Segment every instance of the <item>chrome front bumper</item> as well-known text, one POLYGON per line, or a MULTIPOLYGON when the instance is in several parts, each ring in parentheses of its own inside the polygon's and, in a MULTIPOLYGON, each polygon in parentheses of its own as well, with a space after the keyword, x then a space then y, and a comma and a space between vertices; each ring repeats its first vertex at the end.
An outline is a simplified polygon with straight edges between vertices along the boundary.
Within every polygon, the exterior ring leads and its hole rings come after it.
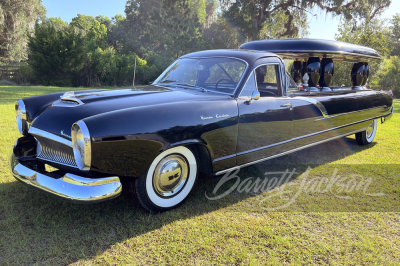
POLYGON ((391 119, 393 115, 394 111, 394 106, 392 106, 390 113, 387 114, 381 117, 381 123, 383 123, 391 119))
POLYGON ((50 173, 40 173, 30 168, 22 162, 19 161, 12 150, 10 157, 9 164, 14 177, 18 180, 30 186, 60 198, 77 203, 94 203, 111 199, 121 195, 122 187, 119 177, 91 178, 82 177, 74 174, 67 173, 62 176, 55 176, 50 173))

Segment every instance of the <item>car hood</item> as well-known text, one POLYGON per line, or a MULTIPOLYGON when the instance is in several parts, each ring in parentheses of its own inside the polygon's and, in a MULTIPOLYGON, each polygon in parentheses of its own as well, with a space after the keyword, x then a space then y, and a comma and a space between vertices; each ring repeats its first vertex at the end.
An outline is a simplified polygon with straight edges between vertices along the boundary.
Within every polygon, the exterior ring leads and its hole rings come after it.
POLYGON ((88 117, 123 109, 155 105, 178 102, 197 101, 212 100, 216 99, 227 98, 228 96, 220 94, 207 92, 203 92, 191 89, 175 88, 168 88, 156 86, 148 86, 144 87, 139 87, 132 89, 123 89, 105 90, 92 92, 90 91, 76 94, 73 97, 82 103, 73 107, 68 104, 64 106, 60 105, 61 100, 58 100, 53 103, 37 117, 36 117, 31 126, 70 140, 72 124, 78 121, 88 117))

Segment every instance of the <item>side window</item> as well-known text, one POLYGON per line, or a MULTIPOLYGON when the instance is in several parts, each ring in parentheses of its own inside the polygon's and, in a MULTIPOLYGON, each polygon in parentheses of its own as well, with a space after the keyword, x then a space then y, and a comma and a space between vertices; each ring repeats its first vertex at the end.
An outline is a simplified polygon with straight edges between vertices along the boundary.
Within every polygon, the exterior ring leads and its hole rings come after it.
POLYGON ((270 65, 263 65, 258 67, 255 71, 256 75, 257 87, 261 97, 272 97, 281 96, 281 89, 279 75, 279 65, 276 65, 272 64, 270 65))
POLYGON ((287 92, 291 93, 298 92, 299 92, 299 89, 296 83, 295 82, 288 73, 286 73, 288 88, 287 87, 287 92))
POLYGON ((255 81, 254 70, 250 75, 245 85, 242 90, 241 94, 239 95, 242 97, 248 96, 251 97, 252 93, 255 91, 257 91, 257 89, 255 81))

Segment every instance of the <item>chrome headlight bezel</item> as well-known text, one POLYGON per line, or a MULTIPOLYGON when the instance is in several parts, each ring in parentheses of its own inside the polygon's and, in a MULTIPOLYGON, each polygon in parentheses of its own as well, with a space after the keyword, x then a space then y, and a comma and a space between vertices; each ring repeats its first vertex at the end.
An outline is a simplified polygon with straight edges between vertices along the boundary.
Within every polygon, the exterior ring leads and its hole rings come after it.
POLYGON ((81 120, 72 125, 71 132, 72 143, 73 151, 76 163, 79 169, 85 171, 89 171, 91 167, 91 140, 90 136, 89 131, 85 123, 81 120))
POLYGON ((16 120, 19 132, 23 135, 25 135, 27 134, 29 129, 29 125, 27 119, 27 115, 25 105, 23 101, 24 100, 19 100, 15 103, 16 119, 16 120))

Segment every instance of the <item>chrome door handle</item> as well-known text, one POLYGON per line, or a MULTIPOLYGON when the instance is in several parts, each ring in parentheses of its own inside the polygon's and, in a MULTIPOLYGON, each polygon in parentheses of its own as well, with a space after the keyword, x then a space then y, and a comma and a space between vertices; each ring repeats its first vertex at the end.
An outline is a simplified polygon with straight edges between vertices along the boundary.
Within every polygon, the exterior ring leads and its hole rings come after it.
POLYGON ((282 107, 288 107, 292 108, 292 104, 288 103, 289 104, 284 104, 280 106, 282 107))

